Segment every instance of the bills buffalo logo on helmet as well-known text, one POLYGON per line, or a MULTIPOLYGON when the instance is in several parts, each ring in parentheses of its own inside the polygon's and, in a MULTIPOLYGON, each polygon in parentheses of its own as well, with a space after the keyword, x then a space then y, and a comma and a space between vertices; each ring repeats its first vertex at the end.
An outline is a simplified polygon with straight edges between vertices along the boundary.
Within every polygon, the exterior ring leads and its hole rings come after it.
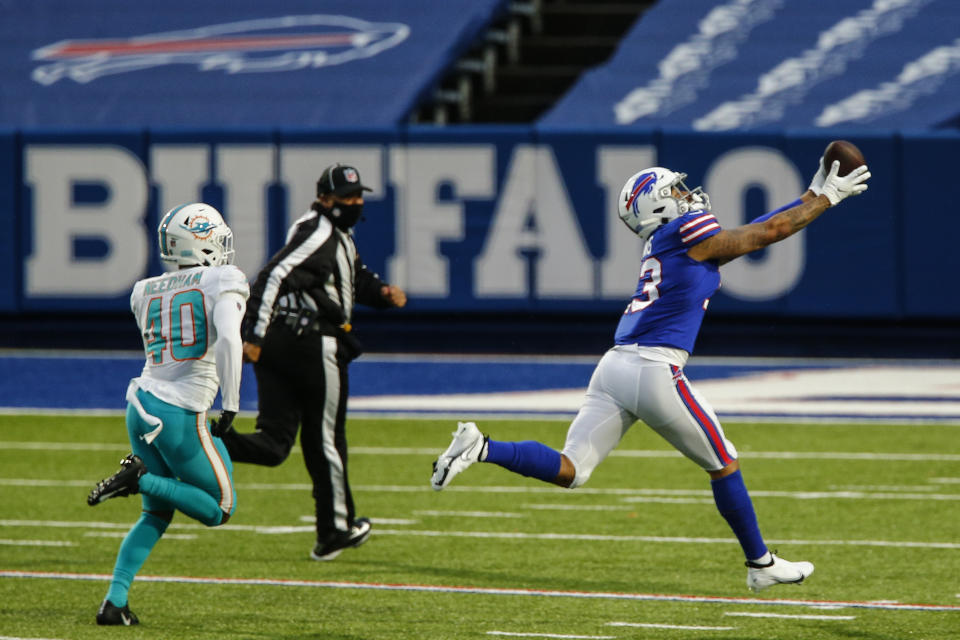
POLYGON ((657 177, 656 172, 651 171, 639 175, 635 182, 627 203, 626 208, 636 213, 638 212, 637 205, 637 197, 642 194, 647 194, 651 192, 656 182, 657 177))
POLYGON ((48 86, 66 77, 80 83, 87 83, 104 76, 175 64, 196 66, 199 71, 221 71, 227 73, 243 73, 288 71, 337 65, 376 55, 403 42, 410 34, 410 26, 400 23, 374 23, 346 16, 328 15, 300 15, 235 22, 178 31, 157 33, 126 38, 82 39, 63 40, 32 51, 32 59, 45 63, 32 72, 33 81, 48 86))

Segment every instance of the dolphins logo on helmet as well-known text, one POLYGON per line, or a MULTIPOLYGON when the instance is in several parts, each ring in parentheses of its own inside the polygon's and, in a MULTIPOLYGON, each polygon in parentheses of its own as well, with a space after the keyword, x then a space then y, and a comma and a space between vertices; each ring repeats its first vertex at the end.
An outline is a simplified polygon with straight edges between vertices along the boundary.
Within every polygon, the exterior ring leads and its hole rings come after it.
POLYGON ((208 238, 218 224, 210 221, 206 216, 199 215, 192 218, 188 218, 179 226, 190 233, 196 238, 202 240, 208 238))

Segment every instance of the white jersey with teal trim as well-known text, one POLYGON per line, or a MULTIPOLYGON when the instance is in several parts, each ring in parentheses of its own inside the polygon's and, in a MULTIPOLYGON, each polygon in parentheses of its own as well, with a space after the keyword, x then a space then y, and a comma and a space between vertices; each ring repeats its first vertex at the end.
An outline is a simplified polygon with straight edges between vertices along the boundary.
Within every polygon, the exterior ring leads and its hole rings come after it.
POLYGON ((134 381, 140 388, 173 405, 198 412, 210 409, 222 382, 223 388, 223 409, 234 410, 238 409, 241 362, 239 328, 249 293, 249 285, 245 276, 235 265, 189 268, 138 281, 131 294, 130 303, 142 336, 146 359, 141 375, 134 381), (217 345, 220 340, 230 348, 222 349, 217 345), (227 326, 231 335, 220 335, 227 326))

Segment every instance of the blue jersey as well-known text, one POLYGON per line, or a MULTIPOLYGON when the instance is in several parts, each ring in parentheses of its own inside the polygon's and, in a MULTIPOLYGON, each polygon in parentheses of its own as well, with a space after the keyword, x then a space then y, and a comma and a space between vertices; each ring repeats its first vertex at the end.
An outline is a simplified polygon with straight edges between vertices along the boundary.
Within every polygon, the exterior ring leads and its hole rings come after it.
POLYGON ((652 235, 643 258, 637 290, 619 322, 615 336, 615 344, 624 345, 633 344, 679 348, 691 354, 709 299, 720 285, 719 265, 714 261, 700 262, 689 257, 686 252, 689 248, 722 231, 719 223, 711 213, 704 211, 695 211, 670 221, 652 235))

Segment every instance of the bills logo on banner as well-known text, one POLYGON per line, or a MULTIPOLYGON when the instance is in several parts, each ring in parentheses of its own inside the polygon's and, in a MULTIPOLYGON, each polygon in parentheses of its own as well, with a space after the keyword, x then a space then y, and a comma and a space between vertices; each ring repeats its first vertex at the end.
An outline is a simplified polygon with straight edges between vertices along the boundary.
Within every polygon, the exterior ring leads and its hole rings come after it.
POLYGON ((228 73, 274 72, 331 66, 374 56, 401 43, 409 37, 410 27, 401 23, 374 23, 350 17, 331 15, 301 15, 243 21, 179 31, 159 33, 128 38, 60 41, 32 51, 32 59, 47 63, 33 70, 32 79, 43 85, 50 85, 66 77, 80 83, 87 83, 104 76, 176 64, 196 65, 200 71, 220 71, 228 73))

